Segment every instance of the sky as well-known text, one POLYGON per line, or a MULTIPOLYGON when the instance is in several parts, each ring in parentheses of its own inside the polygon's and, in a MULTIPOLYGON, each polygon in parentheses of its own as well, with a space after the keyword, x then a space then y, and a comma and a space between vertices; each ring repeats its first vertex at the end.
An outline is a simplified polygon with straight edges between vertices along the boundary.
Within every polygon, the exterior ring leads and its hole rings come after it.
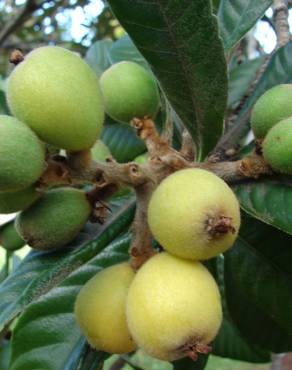
MULTIPOLYGON (((78 42, 85 36, 89 29, 85 26, 91 18, 99 15, 103 8, 103 3, 99 0, 91 0, 90 4, 85 8, 84 12, 81 7, 77 7, 74 11, 69 11, 68 15, 63 15, 63 20, 68 21, 67 17, 71 18, 71 26, 69 31, 70 35, 74 40, 78 42)), ((274 32, 270 25, 266 22, 261 21, 257 25, 255 29, 255 36, 266 53, 270 53, 274 48, 276 44, 276 37, 274 32)), ((273 12, 271 8, 269 8, 266 13, 267 17, 272 17, 273 12)), ((290 10, 289 15, 289 22, 292 27, 292 10, 290 10)))

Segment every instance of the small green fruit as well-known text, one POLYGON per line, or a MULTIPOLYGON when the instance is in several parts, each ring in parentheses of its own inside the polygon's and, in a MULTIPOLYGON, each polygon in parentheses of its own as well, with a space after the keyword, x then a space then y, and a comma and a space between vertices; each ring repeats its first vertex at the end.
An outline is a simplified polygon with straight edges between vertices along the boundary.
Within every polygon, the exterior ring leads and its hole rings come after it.
POLYGON ((38 180, 44 169, 45 150, 43 146, 31 129, 15 118, 4 115, 0 115, 0 192, 5 191, 16 191, 28 187, 38 180))
POLYGON ((21 236, 31 247, 42 250, 50 250, 63 246, 73 240, 78 234, 89 218, 91 211, 91 207, 84 192, 76 189, 68 188, 58 188, 50 191, 44 195, 29 208, 18 215, 16 219, 16 228, 21 236))
POLYGON ((138 164, 144 164, 148 161, 149 157, 149 154, 147 153, 143 153, 145 154, 142 154, 138 156, 134 159, 134 163, 135 162, 138 164))
POLYGON ((20 237, 15 228, 14 221, 10 222, 8 222, 8 223, 1 227, 0 234, 0 245, 7 250, 12 251, 18 250, 18 249, 22 248, 25 244, 24 240, 20 237))
POLYGON ((52 46, 47 46, 36 49, 27 55, 24 61, 19 64, 12 73, 8 81, 7 91, 8 103, 13 114, 31 127, 42 140, 57 147, 73 151, 78 151, 89 148, 94 144, 102 128, 104 116, 104 111, 97 78, 92 70, 78 55, 63 48, 52 46))
POLYGON ((102 161, 102 162, 106 161, 107 158, 111 156, 111 153, 107 146, 100 140, 97 140, 93 147, 91 149, 92 159, 95 161, 102 161))
POLYGON ((100 85, 104 99, 106 112, 115 120, 128 123, 134 118, 142 118, 145 116, 154 117, 158 110, 160 102, 159 92, 155 81, 149 73, 144 68, 133 62, 121 62, 114 65, 104 72, 100 79, 100 85))
POLYGON ((292 116, 292 84, 280 84, 270 89, 263 94, 257 101, 252 111, 251 120, 251 125, 256 138, 263 139, 271 128, 277 123, 282 120, 291 116, 292 116))
POLYGON ((280 172, 286 174, 292 174, 292 117, 281 121, 274 126, 268 133, 263 143, 263 155, 265 159, 275 171, 280 172))
POLYGON ((93 348, 110 353, 127 353, 135 350, 135 345, 131 337, 127 327, 125 309, 126 299, 129 287, 134 277, 133 271, 128 263, 123 263, 107 268, 98 273, 85 284, 78 294, 75 305, 75 312, 76 320, 81 330, 87 338, 88 341, 93 348))
POLYGON ((171 361, 188 356, 195 358, 197 352, 204 350, 208 351, 207 344, 215 338, 222 321, 222 313, 219 290, 212 276, 201 263, 182 259, 172 256, 167 253, 163 253, 153 257, 145 263, 137 273, 130 287, 127 300, 126 311, 128 326, 135 342, 146 352, 152 356, 162 360, 171 361))
POLYGON ((41 194, 37 191, 36 191, 34 186, 15 192, 0 192, 0 214, 7 214, 17 212, 21 210, 27 209, 35 201, 39 198, 41 194))
POLYGON ((174 173, 163 180, 153 194, 149 204, 148 213, 148 223, 155 238, 168 252, 183 258, 202 260, 213 257, 223 252, 233 245, 238 233, 240 225, 240 213, 238 201, 232 191, 225 182, 211 172, 200 169, 186 169, 174 173))

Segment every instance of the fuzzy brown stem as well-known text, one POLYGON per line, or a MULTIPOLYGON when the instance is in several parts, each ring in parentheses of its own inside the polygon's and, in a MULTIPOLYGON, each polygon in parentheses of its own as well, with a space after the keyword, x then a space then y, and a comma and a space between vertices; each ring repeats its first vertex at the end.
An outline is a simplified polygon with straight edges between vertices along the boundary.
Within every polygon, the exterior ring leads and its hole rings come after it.
POLYGON ((131 124, 136 130, 137 134, 141 139, 145 141, 150 157, 153 156, 162 155, 175 150, 170 147, 168 138, 164 139, 160 137, 155 127, 153 120, 147 117, 143 119, 134 118, 131 122, 131 124))
MULTIPOLYGON (((250 178, 256 179, 263 175, 271 174, 272 172, 262 156, 256 153, 237 161, 217 162, 207 161, 202 163, 198 163, 187 160, 183 154, 173 149, 164 140, 160 138, 151 119, 147 118, 141 120, 134 120, 134 124, 139 134, 145 141, 152 156, 146 164, 139 165, 134 162, 123 164, 111 160, 107 162, 94 162, 89 160, 86 153, 71 155, 67 158, 58 156, 47 159, 47 168, 39 182, 39 187, 46 188, 53 184, 67 184, 71 185, 89 183, 95 185, 94 189, 86 194, 96 211, 95 218, 99 221, 103 221, 105 214, 108 213, 107 205, 103 202, 121 186, 130 186, 135 189, 137 198, 137 207, 132 229, 133 236, 130 251, 132 265, 136 270, 149 258, 155 253, 152 247, 152 239, 147 220, 148 203, 154 190, 163 179, 175 171, 186 168, 201 168, 211 171, 229 183, 236 182, 250 178)), ((216 221, 211 232, 217 234, 232 230, 225 217, 216 221)))
POLYGON ((155 252, 152 247, 152 236, 148 225, 147 218, 147 212, 148 206, 154 187, 153 183, 148 182, 138 187, 136 187, 137 205, 134 221, 132 227, 132 240, 130 248, 131 264, 134 270, 139 269, 143 263, 156 253, 155 252))
POLYGON ((91 168, 92 160, 91 150, 89 149, 88 149, 76 152, 67 152, 68 163, 71 169, 77 172, 81 172, 82 173, 86 171, 91 168))
POLYGON ((289 13, 288 11, 287 0, 274 0, 273 2, 274 16, 274 21, 277 37, 277 48, 279 48, 289 42, 290 38, 289 24, 288 19, 289 13))
POLYGON ((190 161, 194 161, 195 157, 195 150, 194 143, 191 136, 187 130, 186 129, 183 131, 182 138, 182 144, 180 152, 182 156, 186 159, 190 161))

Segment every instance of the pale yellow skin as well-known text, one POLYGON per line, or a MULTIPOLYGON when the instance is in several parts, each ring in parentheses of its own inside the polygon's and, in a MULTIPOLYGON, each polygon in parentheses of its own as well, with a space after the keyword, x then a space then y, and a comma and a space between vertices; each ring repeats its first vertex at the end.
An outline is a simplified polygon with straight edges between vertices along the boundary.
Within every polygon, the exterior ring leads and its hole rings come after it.
POLYGON ((136 347, 127 328, 125 310, 126 298, 129 287, 134 277, 134 272, 128 263, 122 263, 107 268, 98 273, 86 283, 80 291, 75 304, 75 312, 76 320, 82 332, 86 337, 89 343, 93 348, 110 353, 127 353, 133 351, 136 347))
POLYGON ((211 258, 225 251, 232 246, 237 236, 240 225, 240 210, 238 201, 233 192, 225 182, 211 172, 200 169, 185 169, 177 172, 167 177, 158 187, 153 194, 148 209, 148 222, 151 230, 155 238, 168 252, 183 258, 199 260, 203 260, 211 258), (235 232, 230 232, 212 237, 206 230, 206 225, 209 219, 220 215, 231 218, 231 222, 235 232))
POLYGON ((187 356, 178 349, 188 343, 193 344, 197 342, 207 344, 214 339, 220 327, 222 320, 222 313, 219 290, 213 277, 201 263, 193 261, 181 259, 164 252, 153 257, 142 266, 130 287, 126 306, 127 320, 130 331, 136 344, 150 355, 161 360, 171 361, 187 356))
POLYGON ((104 117, 104 109, 97 77, 91 68, 76 54, 60 47, 52 46, 45 46, 36 49, 29 53, 21 63, 15 67, 8 80, 7 89, 7 98, 10 109, 14 115, 32 128, 41 140, 56 147, 72 151, 77 151, 90 148, 96 141, 102 129, 104 117))

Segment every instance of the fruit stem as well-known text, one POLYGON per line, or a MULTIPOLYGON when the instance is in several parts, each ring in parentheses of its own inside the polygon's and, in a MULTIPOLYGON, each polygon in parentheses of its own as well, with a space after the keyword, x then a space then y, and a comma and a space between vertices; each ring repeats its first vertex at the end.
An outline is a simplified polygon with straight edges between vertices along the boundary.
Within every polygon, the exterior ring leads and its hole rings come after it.
POLYGON ((133 233, 130 249, 131 265, 134 270, 138 270, 149 258, 156 254, 152 246, 152 236, 148 225, 147 218, 147 214, 148 206, 154 187, 154 183, 148 183, 136 188, 137 206, 134 221, 132 227, 132 235, 133 233))
POLYGON ((92 159, 91 151, 90 149, 86 149, 81 151, 75 152, 67 152, 68 162, 70 167, 74 170, 82 173, 91 167, 92 159))

